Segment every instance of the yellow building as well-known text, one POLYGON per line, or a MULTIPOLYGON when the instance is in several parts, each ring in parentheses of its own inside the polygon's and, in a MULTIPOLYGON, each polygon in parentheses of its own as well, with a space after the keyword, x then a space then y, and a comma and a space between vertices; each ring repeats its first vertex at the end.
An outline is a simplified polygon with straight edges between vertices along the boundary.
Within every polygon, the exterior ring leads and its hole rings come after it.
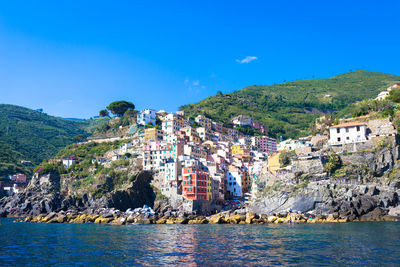
POLYGON ((280 153, 275 153, 277 154, 274 154, 268 158, 268 170, 274 174, 276 174, 276 171, 280 169, 280 164, 279 159, 280 153))
POLYGON ((145 129, 144 136, 144 140, 147 141, 158 141, 163 139, 163 132, 160 130, 154 127, 155 128, 151 128, 145 129))
POLYGON ((236 155, 249 153, 250 151, 249 147, 244 145, 233 145, 235 146, 231 146, 231 149, 232 155, 236 155))
POLYGON ((212 178, 209 174, 207 177, 207 200, 212 201, 212 178))
POLYGON ((203 146, 209 148, 211 153, 213 154, 217 152, 217 147, 213 141, 206 141, 202 143, 203 146))
POLYGON ((185 128, 181 130, 184 132, 185 132, 185 134, 189 139, 190 142, 200 143, 201 141, 201 139, 199 135, 196 130, 190 127, 189 128, 185 128))

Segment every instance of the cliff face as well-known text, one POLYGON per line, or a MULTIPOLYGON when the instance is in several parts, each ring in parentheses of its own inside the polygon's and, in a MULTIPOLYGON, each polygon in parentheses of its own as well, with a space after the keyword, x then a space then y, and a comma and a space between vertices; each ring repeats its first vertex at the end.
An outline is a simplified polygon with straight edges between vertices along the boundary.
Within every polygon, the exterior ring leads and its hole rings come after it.
POLYGON ((262 177, 253 195, 249 210, 261 214, 270 214, 288 211, 307 212, 317 214, 334 214, 347 217, 351 220, 370 220, 387 215, 399 215, 400 172, 398 172, 400 155, 398 141, 395 137, 389 137, 369 143, 369 147, 357 148, 350 147, 345 150, 341 150, 338 154, 342 163, 341 167, 332 177, 321 176, 323 172, 323 162, 317 159, 294 162, 298 173, 290 174, 286 178, 274 179, 267 175, 262 177))
POLYGON ((23 192, 4 198, 0 200, 0 216, 11 216, 15 217, 24 216, 34 216, 43 213, 57 212, 62 210, 67 211, 67 210, 84 211, 92 213, 104 208, 115 208, 122 211, 132 208, 142 207, 144 205, 153 206, 155 199, 155 193, 150 185, 152 178, 152 174, 148 172, 140 172, 135 175, 131 184, 125 189, 114 190, 106 193, 100 197, 97 198, 88 193, 84 193, 81 197, 75 194, 66 194, 65 181, 60 175, 52 173, 42 176, 33 177, 28 186, 23 192))

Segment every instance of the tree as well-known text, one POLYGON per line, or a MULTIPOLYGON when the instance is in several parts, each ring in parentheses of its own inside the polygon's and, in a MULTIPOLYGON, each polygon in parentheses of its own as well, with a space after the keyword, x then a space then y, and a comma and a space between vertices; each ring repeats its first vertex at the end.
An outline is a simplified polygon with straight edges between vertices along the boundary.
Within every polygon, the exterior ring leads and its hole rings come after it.
POLYGON ((334 173, 334 172, 342 166, 342 163, 340 157, 334 152, 333 152, 329 154, 328 159, 324 167, 324 170, 330 174, 334 173))
POLYGON ((393 102, 397 103, 400 103, 400 89, 394 89, 390 91, 389 96, 389 100, 390 98, 393 102))
POLYGON ((108 110, 104 109, 105 110, 100 110, 99 114, 102 118, 103 117, 109 116, 109 114, 108 110))
POLYGON ((295 151, 285 151, 280 153, 279 158, 280 165, 281 167, 285 167, 291 164, 291 158, 296 156, 296 155, 295 151))
POLYGON ((112 113, 120 117, 122 117, 125 113, 127 110, 132 109, 132 110, 135 109, 135 105, 131 102, 123 101, 114 101, 116 102, 112 102, 108 107, 107 105, 107 109, 111 111, 111 113, 112 113))
POLYGON ((82 141, 87 137, 83 134, 80 134, 73 137, 74 142, 75 141, 82 141))
POLYGON ((133 109, 128 109, 125 113, 124 115, 131 117, 135 117, 137 113, 138 112, 133 109))

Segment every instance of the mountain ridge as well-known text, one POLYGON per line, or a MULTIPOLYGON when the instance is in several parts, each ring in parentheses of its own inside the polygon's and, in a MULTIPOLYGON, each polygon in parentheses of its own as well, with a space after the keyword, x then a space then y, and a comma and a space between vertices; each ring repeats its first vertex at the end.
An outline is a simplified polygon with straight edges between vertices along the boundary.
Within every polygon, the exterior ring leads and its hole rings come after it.
POLYGON ((80 134, 89 135, 89 129, 94 122, 89 120, 80 122, 61 118, 48 115, 44 113, 21 106, 6 104, 0 104, 0 176, 19 172, 26 173, 30 173, 34 166, 56 154, 58 150, 73 142, 73 137, 80 134), (32 161, 32 166, 22 164, 20 160, 32 161))
POLYGON ((262 123, 269 127, 272 137, 278 137, 293 138, 308 134, 310 126, 316 118, 323 114, 339 111, 348 105, 366 98, 375 98, 378 93, 394 83, 400 80, 400 76, 372 71, 358 70, 337 75, 324 79, 313 79, 292 81, 279 84, 265 85, 254 85, 226 94, 219 93, 198 102, 180 107, 190 117, 200 114, 205 115, 219 122, 228 123, 231 118, 240 114, 252 116, 254 120, 262 123))

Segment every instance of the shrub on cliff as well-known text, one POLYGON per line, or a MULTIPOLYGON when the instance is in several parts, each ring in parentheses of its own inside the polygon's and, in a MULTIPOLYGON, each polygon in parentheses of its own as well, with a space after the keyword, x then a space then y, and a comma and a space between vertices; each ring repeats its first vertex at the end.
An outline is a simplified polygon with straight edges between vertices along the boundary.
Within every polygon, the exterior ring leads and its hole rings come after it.
POLYGON ((66 174, 67 172, 67 171, 62 163, 62 162, 45 162, 41 164, 34 170, 34 172, 38 172, 41 175, 52 173, 53 174, 66 174))
POLYGON ((342 165, 342 163, 340 158, 335 152, 331 152, 333 153, 330 153, 327 161, 324 167, 324 171, 329 172, 327 173, 331 174, 341 167, 342 165))

